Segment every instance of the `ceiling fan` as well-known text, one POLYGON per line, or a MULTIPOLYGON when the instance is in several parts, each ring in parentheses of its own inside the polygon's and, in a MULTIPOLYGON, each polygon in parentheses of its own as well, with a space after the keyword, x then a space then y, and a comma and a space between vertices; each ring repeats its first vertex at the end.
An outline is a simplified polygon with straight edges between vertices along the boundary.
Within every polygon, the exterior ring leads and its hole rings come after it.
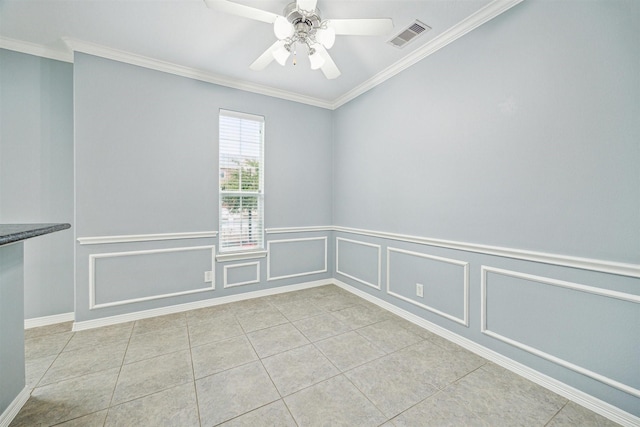
POLYGON ((320 69, 327 79, 335 79, 341 74, 338 68, 327 51, 334 45, 336 35, 386 35, 394 28, 391 18, 357 19, 334 19, 322 20, 317 4, 317 0, 299 0, 291 2, 285 7, 282 15, 225 0, 204 0, 208 7, 215 10, 268 23, 274 25, 274 32, 278 40, 274 43, 250 65, 251 69, 256 71, 263 70, 275 59, 279 64, 284 66, 292 51, 294 52, 294 66, 296 62, 296 44, 306 46, 312 70, 320 69))

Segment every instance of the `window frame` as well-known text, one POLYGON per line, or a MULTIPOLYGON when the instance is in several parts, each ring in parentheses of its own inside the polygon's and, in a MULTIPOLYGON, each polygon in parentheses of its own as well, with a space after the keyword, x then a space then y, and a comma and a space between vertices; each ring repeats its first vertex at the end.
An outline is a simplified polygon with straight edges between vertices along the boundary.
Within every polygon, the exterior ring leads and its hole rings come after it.
MULTIPOLYGON (((264 175, 265 133, 266 123, 265 116, 220 108, 218 116, 218 212, 219 216, 218 220, 219 232, 218 253, 215 258, 220 261, 248 259, 253 258, 263 257, 267 254, 265 241, 264 208, 265 204, 264 175), (260 123, 260 149, 258 171, 258 187, 257 191, 249 191, 240 189, 236 190, 222 190, 222 173, 226 170, 223 166, 222 161, 221 124, 223 116, 260 123), (223 241, 223 200, 223 196, 253 196, 257 198, 258 204, 257 210, 259 217, 258 221, 259 229, 259 243, 256 247, 230 246, 224 246, 223 241)), ((242 174, 240 166, 238 174, 242 174)), ((251 224, 255 224, 252 220, 251 224)))

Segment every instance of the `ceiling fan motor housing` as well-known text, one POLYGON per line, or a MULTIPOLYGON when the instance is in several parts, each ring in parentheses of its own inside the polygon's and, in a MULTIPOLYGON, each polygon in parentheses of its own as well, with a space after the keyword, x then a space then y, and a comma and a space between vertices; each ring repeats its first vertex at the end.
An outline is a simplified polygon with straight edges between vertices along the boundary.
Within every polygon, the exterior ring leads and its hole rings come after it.
POLYGON ((283 12, 283 16, 293 25, 296 38, 302 41, 315 34, 317 30, 321 28, 322 21, 320 17, 320 12, 317 8, 312 11, 303 11, 297 8, 297 2, 294 1, 286 6, 283 12))

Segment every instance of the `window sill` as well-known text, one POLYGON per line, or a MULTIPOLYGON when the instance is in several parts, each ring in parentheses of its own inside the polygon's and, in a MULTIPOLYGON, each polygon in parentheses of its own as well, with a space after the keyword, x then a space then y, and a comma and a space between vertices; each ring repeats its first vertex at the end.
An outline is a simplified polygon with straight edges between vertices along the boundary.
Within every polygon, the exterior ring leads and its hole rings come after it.
POLYGON ((262 251, 240 252, 230 253, 216 254, 216 261, 220 262, 231 261, 243 260, 250 259, 262 258, 267 256, 267 250, 260 250, 262 251))

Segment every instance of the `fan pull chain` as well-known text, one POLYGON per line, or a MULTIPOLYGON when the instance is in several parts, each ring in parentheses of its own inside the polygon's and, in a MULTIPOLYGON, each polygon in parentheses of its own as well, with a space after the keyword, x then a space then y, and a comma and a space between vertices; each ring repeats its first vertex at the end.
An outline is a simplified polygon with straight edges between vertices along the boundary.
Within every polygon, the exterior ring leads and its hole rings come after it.
POLYGON ((294 66, 297 65, 297 54, 296 49, 294 46, 293 59, 293 64, 294 66))

